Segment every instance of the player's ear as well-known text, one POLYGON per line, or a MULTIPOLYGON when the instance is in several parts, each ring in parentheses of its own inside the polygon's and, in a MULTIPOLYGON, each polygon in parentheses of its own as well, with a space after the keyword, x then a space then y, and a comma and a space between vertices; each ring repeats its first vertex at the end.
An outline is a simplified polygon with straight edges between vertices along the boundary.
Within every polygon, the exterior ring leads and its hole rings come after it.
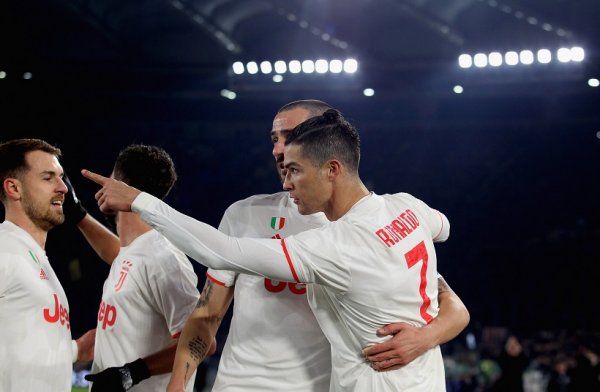
POLYGON ((342 169, 343 167, 340 161, 333 159, 334 160, 327 161, 326 164, 325 163, 328 172, 328 176, 332 179, 338 176, 342 173, 342 169))
POLYGON ((14 178, 6 178, 2 184, 4 192, 8 199, 14 200, 18 200, 21 198, 22 184, 18 179, 14 178))

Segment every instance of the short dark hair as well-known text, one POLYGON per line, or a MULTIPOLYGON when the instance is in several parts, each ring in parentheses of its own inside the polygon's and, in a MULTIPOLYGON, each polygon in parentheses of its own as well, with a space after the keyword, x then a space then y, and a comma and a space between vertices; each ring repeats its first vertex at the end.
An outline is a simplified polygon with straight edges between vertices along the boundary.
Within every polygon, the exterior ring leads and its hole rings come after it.
POLYGON ((117 157, 113 171, 115 179, 122 181, 144 192, 151 194, 156 197, 163 199, 167 196, 177 179, 174 162, 166 151, 160 147, 147 145, 135 144, 127 147, 122 150, 117 157))
MULTIPOLYGON (((25 159, 26 154, 33 151, 42 151, 53 155, 58 158, 61 156, 61 150, 45 141, 40 139, 26 138, 22 138, 0 143, 0 181, 3 183, 6 178, 18 178, 30 168, 25 159)), ((2 187, 0 185, 0 200, 5 200, 6 196, 2 187)))
POLYGON ((299 100, 291 102, 285 105, 278 110, 276 114, 298 108, 304 109, 308 111, 311 117, 322 115, 326 111, 333 108, 329 104, 323 101, 312 99, 308 99, 304 100, 299 100))
POLYGON ((357 129, 347 121, 343 117, 340 112, 334 109, 329 109, 321 115, 310 118, 294 128, 286 138, 285 145, 302 145, 302 155, 309 159, 314 165, 318 167, 325 163, 327 160, 336 159, 340 161, 348 168, 348 172, 354 175, 358 175, 358 169, 360 158, 360 139, 357 129))

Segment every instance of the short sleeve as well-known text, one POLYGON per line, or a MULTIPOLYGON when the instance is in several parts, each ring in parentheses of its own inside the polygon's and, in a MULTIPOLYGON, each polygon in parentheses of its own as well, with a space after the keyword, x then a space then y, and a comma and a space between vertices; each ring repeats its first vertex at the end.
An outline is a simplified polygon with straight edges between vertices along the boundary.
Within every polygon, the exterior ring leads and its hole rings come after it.
POLYGON ((450 225, 446 216, 437 210, 430 207, 424 202, 406 193, 396 194, 405 200, 404 201, 410 206, 415 209, 420 218, 425 220, 425 222, 430 232, 433 242, 442 242, 448 239, 450 232, 450 225))

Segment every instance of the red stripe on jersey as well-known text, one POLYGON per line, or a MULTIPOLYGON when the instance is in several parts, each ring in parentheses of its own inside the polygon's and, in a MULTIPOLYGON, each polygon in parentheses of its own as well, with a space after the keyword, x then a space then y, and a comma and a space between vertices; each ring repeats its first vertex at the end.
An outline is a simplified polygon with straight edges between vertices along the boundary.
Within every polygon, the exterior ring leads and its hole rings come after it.
POLYGON ((215 283, 224 287, 226 287, 226 284, 223 282, 217 279, 212 276, 207 272, 206 273, 207 278, 208 278, 215 283))
POLYGON ((285 244, 285 239, 282 239, 281 242, 282 247, 287 261, 293 276, 296 282, 300 283, 300 281, 298 277, 293 264, 289 255, 287 248, 285 244))
POLYGON ((181 330, 180 332, 175 333, 177 334, 172 335, 172 338, 175 339, 179 338, 181 334, 181 330))
POLYGON ((432 239, 434 241, 439 237, 443 230, 444 226, 444 222, 442 216, 440 212, 436 210, 436 211, 440 217, 440 218, 442 225, 439 231, 436 236, 432 239))

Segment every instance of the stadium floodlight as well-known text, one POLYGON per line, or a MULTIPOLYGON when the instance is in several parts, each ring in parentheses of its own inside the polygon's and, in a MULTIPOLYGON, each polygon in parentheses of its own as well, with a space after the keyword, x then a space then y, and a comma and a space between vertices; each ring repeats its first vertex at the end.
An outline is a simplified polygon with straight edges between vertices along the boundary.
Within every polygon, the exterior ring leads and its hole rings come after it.
POLYGON ((363 95, 369 97, 370 97, 374 96, 375 92, 374 89, 370 88, 365 88, 363 91, 363 95))
POLYGON ((285 61, 283 61, 279 60, 274 63, 274 68, 276 73, 281 74, 285 73, 287 70, 287 66, 285 61))
POLYGON ((455 85, 453 88, 453 92, 456 94, 462 94, 464 90, 464 88, 460 85, 455 85))
POLYGON ((268 61, 262 61, 260 64, 260 68, 262 73, 265 74, 270 74, 272 71, 272 66, 270 62, 268 61))
POLYGON ((479 68, 482 68, 487 66, 487 55, 483 53, 477 53, 473 58, 474 65, 479 68))
POLYGON ((244 72, 244 66, 242 62, 238 61, 236 62, 234 62, 232 66, 233 72, 237 75, 243 74, 244 72))
POLYGON ((462 68, 469 68, 473 65, 473 61, 472 57, 468 54, 461 54, 458 59, 459 66, 462 68))
POLYGON ((568 48, 561 48, 557 50, 557 57, 558 61, 565 63, 570 62, 572 59, 572 54, 570 49, 568 48))
POLYGON ((321 59, 317 59, 319 60, 315 61, 315 71, 318 73, 322 74, 328 72, 329 66, 329 64, 327 60, 321 59))
POLYGON ((572 61, 577 62, 581 62, 584 60, 585 56, 585 52, 583 48, 579 47, 572 47, 571 50, 571 55, 572 61))
POLYGON ((293 60, 289 62, 288 67, 290 73, 295 74, 300 73, 302 70, 302 66, 299 60, 293 60))
POLYGON ((315 63, 311 60, 304 60, 302 63, 302 72, 306 73, 307 74, 313 73, 315 69, 315 63))
POLYGON ((552 55, 549 49, 541 49, 537 51, 537 61, 542 64, 546 64, 550 63, 552 59, 552 55))
POLYGON ((599 87, 600 85, 600 80, 596 78, 590 78, 588 81, 588 85, 591 87, 599 87))
POLYGON ((357 72, 358 66, 358 62, 354 59, 347 59, 344 61, 343 68, 344 72, 349 73, 353 73, 357 72))
POLYGON ((519 61, 519 55, 517 52, 513 51, 509 51, 505 53, 504 58, 506 64, 510 66, 518 65, 519 61))
POLYGON ((273 75, 273 79, 272 77, 273 82, 278 83, 282 82, 283 80, 283 76, 281 74, 280 74, 273 75))
POLYGON ((252 61, 246 64, 246 68, 248 73, 250 74, 254 74, 258 73, 258 66, 256 62, 252 61))
POLYGON ((488 61, 490 66, 496 67, 501 66, 503 61, 502 56, 502 54, 498 52, 491 52, 488 56, 488 61))
POLYGON ((519 54, 519 59, 521 63, 525 65, 529 65, 533 63, 534 61, 534 56, 532 51, 530 50, 522 50, 519 54))
POLYGON ((228 99, 233 100, 237 97, 237 94, 234 92, 230 90, 226 89, 222 89, 220 93, 221 95, 222 96, 228 99))
POLYGON ((333 59, 335 60, 331 60, 329 64, 329 69, 331 73, 341 73, 343 69, 343 65, 342 61, 338 59, 333 59))

